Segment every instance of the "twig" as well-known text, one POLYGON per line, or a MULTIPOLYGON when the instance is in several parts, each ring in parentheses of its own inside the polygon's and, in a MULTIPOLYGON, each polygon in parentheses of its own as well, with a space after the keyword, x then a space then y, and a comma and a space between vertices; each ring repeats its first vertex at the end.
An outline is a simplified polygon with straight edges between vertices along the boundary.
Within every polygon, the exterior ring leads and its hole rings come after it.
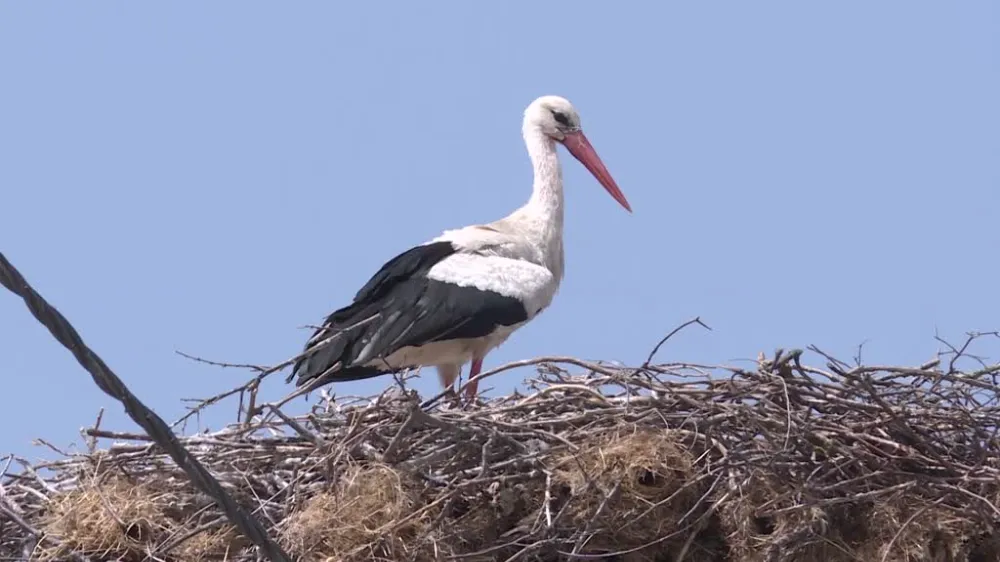
POLYGON ((699 316, 688 320, 672 330, 657 343, 650 352, 647 358, 644 362, 642 366, 643 369, 649 366, 661 347, 663 345, 676 334, 678 333, 690 325, 697 324, 710 331, 712 330, 709 326, 702 321, 699 316))

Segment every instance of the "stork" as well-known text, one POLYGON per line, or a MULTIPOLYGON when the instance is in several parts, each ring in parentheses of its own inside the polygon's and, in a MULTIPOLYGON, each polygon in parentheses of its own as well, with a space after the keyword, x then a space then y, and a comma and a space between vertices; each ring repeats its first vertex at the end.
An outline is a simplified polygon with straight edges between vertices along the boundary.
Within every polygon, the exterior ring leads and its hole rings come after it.
MULTIPOLYGON (((564 200, 562 173, 556 146, 561 143, 629 213, 631 207, 581 129, 578 113, 569 101, 559 96, 543 96, 533 101, 524 111, 522 133, 534 171, 533 192, 526 204, 505 217, 494 222, 445 231, 439 236, 405 251, 385 263, 357 293, 352 303, 331 313, 307 342, 286 382, 297 376, 296 386, 313 389, 331 382, 359 380, 423 366, 435 366, 443 388, 450 389, 460 374, 462 366, 471 361, 470 380, 480 373, 485 355, 506 341, 512 333, 533 319, 550 304, 564 275, 563 227, 564 200)), ((479 381, 472 381, 465 386, 466 398, 475 399, 479 381)))

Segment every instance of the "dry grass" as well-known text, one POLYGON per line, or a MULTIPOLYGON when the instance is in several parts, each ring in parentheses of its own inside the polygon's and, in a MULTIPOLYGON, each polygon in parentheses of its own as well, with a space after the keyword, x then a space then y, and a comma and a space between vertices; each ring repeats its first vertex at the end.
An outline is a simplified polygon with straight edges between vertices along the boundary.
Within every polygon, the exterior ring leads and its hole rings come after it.
POLYGON ((111 559, 125 562, 150 560, 149 554, 155 550, 162 550, 183 535, 188 535, 174 547, 162 553, 167 560, 227 560, 249 545, 228 523, 201 527, 178 504, 176 492, 170 488, 182 482, 172 482, 152 476, 138 481, 114 472, 91 466, 83 468, 79 482, 67 491, 53 494, 38 517, 38 527, 47 539, 36 546, 31 559, 46 562, 66 559, 73 554, 96 560, 111 559))
POLYGON ((563 453, 554 470, 554 482, 563 487, 567 511, 564 523, 588 531, 579 544, 578 552, 595 553, 632 549, 656 542, 652 550, 660 551, 675 544, 683 544, 688 534, 677 534, 669 544, 665 538, 684 526, 679 523, 688 511, 694 509, 704 488, 696 479, 695 460, 687 450, 680 446, 669 431, 641 428, 632 424, 625 424, 583 446, 579 451, 563 453))
POLYGON ((293 554, 315 558, 349 561, 354 560, 408 560, 427 556, 434 548, 429 539, 430 523, 429 516, 416 512, 419 505, 419 485, 409 477, 382 463, 353 465, 341 475, 331 491, 321 493, 308 500, 303 509, 292 514, 285 522, 282 535, 293 554))
POLYGON ((865 524, 870 515, 863 502, 826 504, 816 501, 809 502, 789 494, 789 484, 767 474, 754 474, 733 488, 736 492, 720 515, 721 528, 727 535, 727 541, 734 556, 747 562, 764 562, 778 552, 784 552, 786 560, 798 562, 821 560, 832 562, 853 561, 871 539, 865 524))
MULTIPOLYGON (((464 410, 419 400, 396 389, 363 401, 321 399, 307 415, 285 419, 270 411, 216 433, 185 437, 185 444, 240 503, 251 507, 273 536, 300 561, 366 560, 549 561, 575 559, 632 562, 847 562, 986 562, 1000 560, 1000 419, 999 366, 965 370, 937 362, 915 367, 851 367, 831 359, 822 367, 803 366, 800 353, 780 354, 750 370, 670 364, 623 368, 565 358, 539 361, 539 376, 528 381, 529 394, 503 396, 464 410)), ((146 437, 94 429, 86 435, 116 440, 109 447, 48 463, 6 471, 0 482, 0 559, 163 561, 253 561, 257 551, 146 437)))
MULTIPOLYGON (((179 543, 171 552, 176 559, 193 562, 201 562, 233 560, 251 543, 239 534, 234 528, 227 524, 199 532, 179 543)), ((183 526, 178 530, 183 531, 185 527, 183 526)))
POLYGON ((112 476, 104 478, 94 475, 84 485, 67 493, 53 496, 46 512, 41 516, 40 527, 46 530, 47 534, 58 541, 58 546, 42 550, 37 554, 40 561, 57 560, 71 552, 77 552, 89 557, 105 558, 112 557, 128 561, 144 559, 146 545, 157 543, 170 532, 170 524, 164 510, 165 503, 155 488, 155 482, 145 483, 130 482, 123 478, 112 476))

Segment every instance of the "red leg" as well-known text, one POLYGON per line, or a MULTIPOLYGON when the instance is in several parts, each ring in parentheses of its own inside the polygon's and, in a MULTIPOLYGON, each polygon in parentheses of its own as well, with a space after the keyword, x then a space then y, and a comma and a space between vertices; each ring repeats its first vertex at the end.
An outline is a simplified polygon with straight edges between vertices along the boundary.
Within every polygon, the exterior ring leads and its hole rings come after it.
MULTIPOLYGON (((478 381, 472 381, 466 385, 464 392, 466 397, 471 401, 475 398, 478 388, 478 381)), ((470 381, 481 372, 482 364, 483 359, 473 359, 470 370, 469 377, 470 381)))

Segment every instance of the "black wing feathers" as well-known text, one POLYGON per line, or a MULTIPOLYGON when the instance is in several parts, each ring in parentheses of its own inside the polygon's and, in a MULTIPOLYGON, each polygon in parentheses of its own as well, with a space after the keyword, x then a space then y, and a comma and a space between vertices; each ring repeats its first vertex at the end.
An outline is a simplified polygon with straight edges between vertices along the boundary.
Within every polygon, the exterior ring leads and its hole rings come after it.
POLYGON ((297 377, 296 386, 300 386, 321 375, 338 361, 342 363, 340 371, 336 373, 336 380, 354 380, 382 375, 383 371, 379 369, 364 369, 365 372, 349 373, 347 358, 352 357, 351 349, 362 334, 367 331, 368 324, 351 329, 352 326, 378 313, 380 299, 402 281, 424 273, 441 260, 458 250, 449 242, 436 242, 414 247, 401 253, 385 263, 357 293, 352 303, 331 313, 320 328, 315 331, 305 347, 305 352, 314 352, 296 360, 288 380, 297 377), (316 350, 316 346, 345 328, 347 332, 334 339, 321 349, 316 350))
POLYGON ((438 341, 481 337, 492 332, 497 325, 509 326, 527 320, 527 315, 524 306, 519 300, 493 292, 481 290, 474 287, 461 287, 437 281, 430 281, 417 302, 416 308, 425 313, 418 321, 408 336, 409 342, 402 345, 414 345, 418 342, 438 341))
POLYGON ((519 300, 490 291, 429 279, 425 276, 429 268, 458 251, 450 242, 437 242, 410 249, 387 262, 358 292, 353 303, 330 314, 323 329, 317 330, 305 349, 313 353, 296 362, 291 378, 297 376, 296 386, 301 386, 324 374, 330 367, 340 363, 338 370, 324 377, 325 382, 353 380, 372 377, 395 371, 394 366, 364 366, 374 359, 387 357, 401 348, 450 339, 473 338, 489 334, 499 325, 511 325, 527 320, 526 310, 519 300), (344 333, 317 349, 316 345, 345 329, 344 333))
POLYGON ((356 294, 354 302, 365 301, 373 301, 381 297, 397 283, 419 272, 425 272, 442 260, 458 251, 449 241, 431 243, 415 247, 395 257, 384 265, 356 294))

